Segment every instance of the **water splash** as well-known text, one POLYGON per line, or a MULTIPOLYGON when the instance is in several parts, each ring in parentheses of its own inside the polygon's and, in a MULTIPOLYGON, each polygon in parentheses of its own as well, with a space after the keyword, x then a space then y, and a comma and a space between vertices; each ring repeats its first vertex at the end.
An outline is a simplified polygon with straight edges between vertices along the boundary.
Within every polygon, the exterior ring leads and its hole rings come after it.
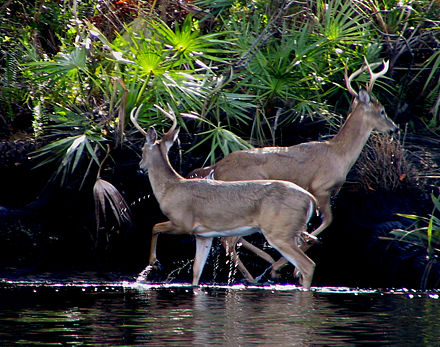
POLYGON ((156 268, 152 265, 148 265, 146 268, 139 273, 135 281, 136 282, 144 282, 148 280, 150 273, 156 268))
POLYGON ((201 285, 195 287, 188 283, 146 283, 138 279, 142 273, 133 281, 127 280, 110 282, 100 281, 71 281, 67 280, 63 281, 37 280, 16 280, 0 279, 0 291, 7 291, 23 289, 29 289, 37 291, 41 289, 48 289, 56 291, 79 289, 84 292, 106 292, 124 290, 139 290, 143 291, 163 289, 169 290, 173 290, 197 288, 203 291, 221 290, 222 291, 261 291, 282 292, 308 292, 322 294, 339 294, 362 295, 392 295, 405 296, 410 299, 424 297, 435 300, 440 300, 440 289, 425 291, 403 288, 394 288, 386 290, 378 289, 370 289, 343 287, 312 287, 308 290, 296 285, 281 285, 277 284, 263 285, 247 285, 243 284, 227 285, 201 285))
POLYGON ((191 260, 183 261, 179 262, 182 264, 170 272, 165 281, 165 283, 169 283, 173 282, 178 275, 184 270, 186 269, 187 272, 190 272, 192 268, 191 265, 193 262, 192 258, 191 260))

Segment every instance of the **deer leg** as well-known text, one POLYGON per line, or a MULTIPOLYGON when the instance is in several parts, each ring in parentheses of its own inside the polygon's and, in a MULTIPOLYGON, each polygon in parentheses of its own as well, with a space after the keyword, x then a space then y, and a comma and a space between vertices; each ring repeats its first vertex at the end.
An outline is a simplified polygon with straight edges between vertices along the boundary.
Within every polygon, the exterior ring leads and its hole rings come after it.
POLYGON ((261 258, 272 264, 276 262, 275 261, 270 255, 252 244, 244 239, 245 238, 241 238, 241 241, 240 241, 245 248, 254 253, 261 258))
POLYGON ((196 286, 199 282, 200 278, 202 272, 208 256, 212 245, 213 239, 212 237, 196 237, 196 252, 193 267, 193 280, 192 285, 196 286))
POLYGON ((160 263, 158 262, 156 252, 158 235, 162 233, 173 234, 185 234, 185 232, 184 231, 179 229, 173 224, 169 221, 165 222, 163 222, 155 224, 152 229, 152 237, 151 241, 150 250, 149 264, 152 265, 157 265, 160 263))
MULTIPOLYGON (((311 234, 310 234, 305 231, 303 231, 300 237, 302 242, 304 242, 300 246, 301 250, 305 251, 311 247, 315 242, 316 244, 317 238, 311 234)), ((272 264, 271 275, 272 278, 277 278, 279 275, 279 271, 290 262, 283 257, 282 257, 272 264)), ((299 275, 297 269, 295 269, 294 274, 295 278, 299 275)))
MULTIPOLYGON (((221 237, 221 242, 226 251, 227 255, 229 255, 231 259, 235 263, 237 267, 244 277, 249 283, 258 283, 255 279, 250 273, 240 259, 236 251, 236 243, 240 238, 236 237, 221 237)), ((247 249, 254 253, 271 264, 275 263, 275 260, 268 254, 244 239, 245 238, 241 238, 242 245, 247 249)))
POLYGON ((317 237, 312 235, 305 231, 303 231, 300 236, 301 243, 304 245, 311 245, 315 244, 318 240, 318 238, 317 237))
POLYGON ((312 236, 316 236, 318 235, 331 224, 333 217, 331 209, 330 200, 330 195, 325 195, 323 196, 317 196, 316 198, 318 202, 321 218, 322 222, 321 222, 320 226, 311 233, 312 236))
MULTIPOLYGON (((311 234, 307 233, 306 238, 309 234, 313 239, 318 235, 325 229, 329 226, 333 218, 330 203, 330 195, 325 195, 323 196, 317 196, 318 203, 320 210, 321 217, 322 221, 319 227, 312 232, 311 234)), ((278 276, 277 273, 289 262, 285 259, 281 258, 272 265, 271 276, 272 278, 276 278, 278 276)), ((300 248, 304 252, 308 250, 315 242, 311 243, 312 244, 306 243, 302 244, 300 248)), ((299 275, 297 269, 295 271, 295 276, 299 275)))
POLYGON ((160 230, 164 225, 171 224, 170 222, 165 222, 163 223, 158 223, 153 226, 152 231, 152 236, 150 245, 150 249, 149 264, 153 265, 158 263, 156 251, 158 234, 162 232, 160 230))
POLYGON ((226 251, 226 253, 231 259, 235 264, 246 280, 250 283, 257 283, 257 282, 247 269, 240 259, 236 251, 236 244, 239 238, 237 237, 222 237, 221 242, 226 251))
MULTIPOLYGON (((279 233, 272 232, 266 235, 265 236, 268 242, 283 255, 283 257, 291 263, 297 268, 298 268, 301 274, 300 283, 304 288, 309 289, 311 285, 315 264, 301 249, 297 246, 295 237, 289 237, 286 235, 283 237, 279 237, 279 233)), ((282 232, 282 234, 286 234, 282 232)))
MULTIPOLYGON (((315 237, 318 235, 330 225, 333 219, 330 203, 330 195, 325 196, 317 197, 319 203, 322 221, 319 227, 313 231, 309 236, 317 238, 315 237)), ((305 252, 315 243, 303 243, 300 248, 305 252)), ((281 266, 273 267, 273 271, 277 271, 285 265, 281 263, 281 266)), ((297 272, 298 269, 295 270, 295 275, 298 275, 297 272)))

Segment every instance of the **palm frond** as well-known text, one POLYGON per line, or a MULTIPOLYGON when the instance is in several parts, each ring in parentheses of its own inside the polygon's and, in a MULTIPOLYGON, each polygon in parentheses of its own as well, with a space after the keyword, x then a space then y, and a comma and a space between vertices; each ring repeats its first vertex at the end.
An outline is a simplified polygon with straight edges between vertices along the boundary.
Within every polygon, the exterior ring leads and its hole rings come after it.
POLYGON ((107 205, 109 205, 118 224, 120 225, 131 222, 131 215, 130 208, 121 194, 111 183, 98 177, 93 188, 93 192, 95 204, 95 213, 97 226, 97 230, 99 230, 101 223, 100 215, 102 214, 106 221, 106 216, 107 205))

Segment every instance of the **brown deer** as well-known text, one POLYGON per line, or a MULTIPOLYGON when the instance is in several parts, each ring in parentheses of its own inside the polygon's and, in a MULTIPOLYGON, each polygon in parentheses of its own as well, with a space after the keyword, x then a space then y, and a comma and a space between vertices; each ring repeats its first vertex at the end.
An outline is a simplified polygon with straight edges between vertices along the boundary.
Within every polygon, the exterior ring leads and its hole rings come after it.
MULTIPOLYGON (((384 108, 371 94, 372 89, 376 79, 386 74, 389 66, 388 62, 383 62, 383 69, 377 73, 372 73, 372 68, 381 63, 368 64, 365 58, 365 65, 349 76, 345 73, 346 86, 349 92, 354 98, 351 112, 337 134, 327 141, 318 141, 299 144, 289 147, 266 147, 233 152, 212 166, 194 170, 188 177, 204 177, 209 175, 217 180, 230 181, 257 179, 276 179, 294 182, 313 194, 317 199, 321 214, 322 223, 311 235, 315 237, 325 229, 332 221, 330 198, 337 193, 344 182, 349 171, 356 161, 369 137, 371 132, 375 129, 382 132, 391 132, 398 128, 391 119, 387 117, 384 108), (367 69, 371 77, 366 90, 360 89, 359 94, 355 92, 351 85, 353 79, 367 69)), ((156 255, 156 250, 157 237, 159 233, 178 233, 169 222, 157 223, 153 228, 150 258, 150 264, 157 262, 156 255)), ((235 251, 235 244, 238 239, 222 239, 223 244, 227 250, 233 257, 242 273, 248 281, 254 282, 253 278, 240 261, 235 251)), ((274 264, 272 258, 266 253, 242 239, 243 246, 255 252, 261 257, 273 264, 272 275, 287 262, 282 258, 274 264)), ((302 245, 302 249, 306 250, 310 247, 310 243, 302 245)), ((313 242, 313 237, 307 239, 313 242)))
POLYGON ((196 253, 193 268, 193 285, 197 285, 212 244, 213 237, 244 236, 260 231, 269 243, 301 272, 300 282, 303 287, 310 288, 315 264, 298 246, 299 240, 303 236, 307 223, 317 206, 315 198, 308 192, 294 183, 274 180, 266 180, 230 182, 202 179, 185 179, 172 168, 168 158, 168 151, 178 135, 176 116, 156 106, 173 121, 173 125, 161 140, 157 140, 156 132, 152 127, 146 132, 139 126, 137 119, 140 109, 132 111, 130 117, 134 125, 146 138, 140 163, 141 170, 147 171, 153 192, 163 213, 169 218, 171 227, 181 233, 196 235, 196 253))

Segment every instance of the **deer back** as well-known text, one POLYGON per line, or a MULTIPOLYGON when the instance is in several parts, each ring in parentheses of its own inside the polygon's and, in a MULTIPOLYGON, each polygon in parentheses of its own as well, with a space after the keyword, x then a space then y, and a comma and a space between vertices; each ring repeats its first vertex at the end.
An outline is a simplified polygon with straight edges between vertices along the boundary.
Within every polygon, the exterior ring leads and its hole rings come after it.
POLYGON ((305 222, 309 210, 317 205, 314 197, 309 193, 296 185, 289 182, 264 180, 265 181, 252 181, 226 182, 202 179, 187 179, 169 189, 161 204, 161 208, 164 214, 176 225, 190 232, 199 224, 205 228, 219 231, 232 229, 244 226, 254 226, 263 225, 278 215, 284 215, 291 223, 295 223, 295 216, 301 215, 305 218, 296 218, 300 224, 305 222))
POLYGON ((396 130, 397 128, 393 121, 387 117, 384 107, 370 94, 375 80, 386 72, 389 63, 384 62, 384 69, 375 75, 371 71, 371 67, 366 61, 366 65, 354 73, 350 77, 346 76, 347 88, 355 98, 352 106, 353 110, 335 136, 328 141, 305 143, 289 147, 267 147, 233 152, 214 165, 206 168, 197 169, 190 173, 189 177, 203 177, 211 171, 214 179, 230 181, 235 180, 258 179, 278 179, 293 182, 316 195, 326 195, 339 188, 346 179, 346 175, 357 159, 373 128, 383 132, 396 130), (354 77, 366 69, 370 71, 371 79, 366 89, 356 93, 351 86, 351 82, 354 77))

